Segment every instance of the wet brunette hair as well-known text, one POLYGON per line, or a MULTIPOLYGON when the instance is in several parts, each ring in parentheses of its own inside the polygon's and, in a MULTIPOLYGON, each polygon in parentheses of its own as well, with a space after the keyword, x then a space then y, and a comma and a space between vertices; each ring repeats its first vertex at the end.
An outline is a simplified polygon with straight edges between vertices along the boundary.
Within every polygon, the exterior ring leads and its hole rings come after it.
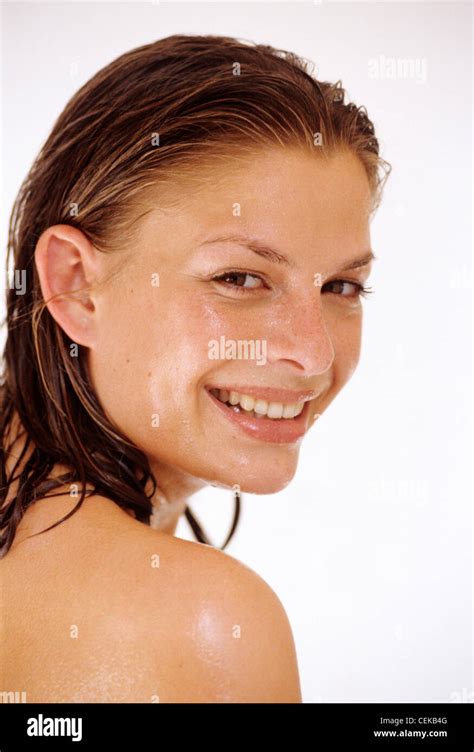
MULTIPOLYGON (((343 148, 358 156, 365 167, 376 211, 391 166, 379 156, 379 145, 365 108, 346 102, 341 84, 317 81, 311 63, 290 52, 229 37, 174 35, 129 51, 103 68, 76 92, 63 110, 21 186, 10 217, 6 274, 24 273, 25 289, 19 294, 15 285, 7 285, 6 317, 7 331, 0 380, 0 558, 10 550, 19 521, 30 505, 65 485, 81 487, 78 503, 71 512, 46 530, 52 529, 74 513, 90 493, 101 494, 134 513, 137 520, 148 524, 152 510, 151 499, 158 485, 145 454, 107 419, 89 378, 85 348, 79 346, 78 357, 70 357, 72 341, 51 316, 43 298, 34 261, 35 248, 40 235, 51 225, 68 224, 80 229, 100 252, 119 252, 133 236, 133 222, 140 218, 141 200, 148 190, 160 185, 172 187, 184 177, 199 181, 199 166, 223 164, 231 156, 269 146, 300 147, 322 159, 343 148), (13 467, 7 472, 7 459, 15 440, 24 436, 25 444, 13 467), (71 469, 65 476, 49 477, 56 463, 71 469)), ((187 506, 185 514, 197 540, 209 544, 209 540, 187 506)), ((234 519, 223 550, 232 536, 239 518, 240 498, 236 493, 234 519)))

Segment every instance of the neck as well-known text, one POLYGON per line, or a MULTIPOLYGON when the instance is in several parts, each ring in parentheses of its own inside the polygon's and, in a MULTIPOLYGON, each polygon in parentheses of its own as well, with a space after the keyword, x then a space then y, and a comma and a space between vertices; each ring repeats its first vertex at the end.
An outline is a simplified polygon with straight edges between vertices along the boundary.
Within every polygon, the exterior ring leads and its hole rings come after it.
POLYGON ((183 473, 172 468, 160 466, 152 466, 153 472, 159 486, 152 498, 153 512, 150 518, 150 527, 174 536, 180 517, 185 511, 189 497, 207 485, 206 481, 183 473))
POLYGON ((186 509, 187 499, 169 502, 160 494, 161 498, 159 502, 155 495, 153 498, 153 512, 150 518, 150 527, 152 528, 171 535, 175 534, 176 529, 179 519, 186 509))

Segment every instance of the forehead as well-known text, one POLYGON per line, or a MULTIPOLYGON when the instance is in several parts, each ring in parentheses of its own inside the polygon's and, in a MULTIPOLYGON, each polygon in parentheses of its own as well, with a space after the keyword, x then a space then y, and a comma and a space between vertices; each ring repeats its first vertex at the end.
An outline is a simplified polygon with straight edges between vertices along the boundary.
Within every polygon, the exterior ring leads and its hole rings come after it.
POLYGON ((259 151, 244 157, 236 156, 218 161, 218 168, 211 164, 199 167, 199 161, 188 179, 179 180, 160 196, 156 195, 150 203, 152 215, 145 224, 172 224, 175 236, 187 237, 192 243, 219 229, 232 232, 237 231, 266 238, 286 247, 316 245, 318 241, 325 245, 347 244, 350 238, 357 247, 368 244, 371 192, 366 172, 361 160, 350 151, 342 149, 326 156, 307 150, 279 147, 259 151), (162 211, 153 211, 160 206, 167 207, 162 211))
POLYGON ((267 216, 270 222, 289 223, 294 224, 304 223, 311 231, 324 229, 329 234, 367 219, 371 201, 369 182, 363 164, 353 153, 346 151, 336 152, 327 157, 299 150, 280 148, 255 155, 253 161, 226 175, 220 175, 215 186, 208 185, 200 198, 208 202, 208 209, 218 215, 226 212, 231 204, 236 213, 240 210, 240 218, 261 221, 267 216))

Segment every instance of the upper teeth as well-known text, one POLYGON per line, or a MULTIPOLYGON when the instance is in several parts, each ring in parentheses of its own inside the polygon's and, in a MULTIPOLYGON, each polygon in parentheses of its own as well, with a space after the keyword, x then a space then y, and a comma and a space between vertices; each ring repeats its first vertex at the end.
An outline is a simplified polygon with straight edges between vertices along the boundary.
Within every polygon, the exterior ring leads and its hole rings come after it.
POLYGON ((233 391, 211 389, 211 391, 221 402, 228 402, 233 406, 239 405, 246 412, 253 412, 258 416, 266 416, 273 419, 285 418, 288 419, 298 416, 302 411, 304 407, 304 402, 299 402, 290 404, 286 404, 277 402, 270 402, 233 391))

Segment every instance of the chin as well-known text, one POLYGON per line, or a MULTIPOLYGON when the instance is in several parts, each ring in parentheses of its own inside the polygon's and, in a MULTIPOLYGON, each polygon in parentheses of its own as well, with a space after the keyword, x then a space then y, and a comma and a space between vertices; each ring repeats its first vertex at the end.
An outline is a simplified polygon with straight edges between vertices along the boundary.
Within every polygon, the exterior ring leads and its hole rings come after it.
POLYGON ((298 456, 293 455, 285 459, 276 457, 272 461, 268 457, 266 462, 258 463, 252 462, 251 456, 246 460, 242 458, 224 473, 221 471, 212 483, 221 486, 231 488, 237 484, 242 492, 263 495, 277 493, 288 486, 296 473, 298 456))
POLYGON ((272 477, 262 478, 257 482, 251 482, 241 485, 241 491, 259 495, 273 494, 281 491, 288 486, 294 476, 294 472, 291 477, 279 478, 272 477))

